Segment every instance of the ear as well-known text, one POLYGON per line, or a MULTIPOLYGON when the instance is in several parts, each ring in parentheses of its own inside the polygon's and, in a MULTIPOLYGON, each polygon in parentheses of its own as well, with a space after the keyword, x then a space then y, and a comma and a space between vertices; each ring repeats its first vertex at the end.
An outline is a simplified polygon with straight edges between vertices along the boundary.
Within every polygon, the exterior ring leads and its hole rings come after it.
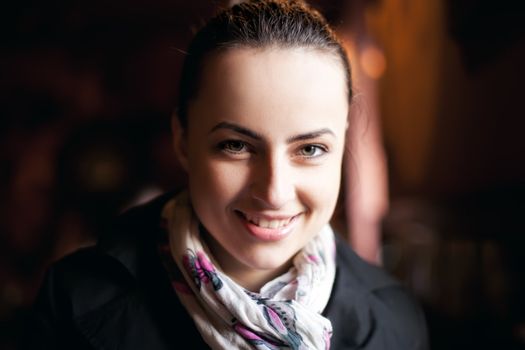
POLYGON ((174 151, 178 161, 186 172, 188 171, 188 164, 187 141, 187 137, 186 130, 182 126, 176 113, 173 113, 171 120, 171 125, 174 151))

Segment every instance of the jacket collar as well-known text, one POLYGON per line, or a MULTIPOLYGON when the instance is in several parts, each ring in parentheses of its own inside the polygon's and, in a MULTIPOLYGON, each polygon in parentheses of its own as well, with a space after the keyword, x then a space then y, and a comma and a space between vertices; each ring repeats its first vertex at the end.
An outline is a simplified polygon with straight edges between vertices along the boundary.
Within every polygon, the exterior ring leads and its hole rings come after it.
POLYGON ((155 248, 160 230, 162 207, 173 197, 175 192, 172 191, 162 195, 144 204, 132 208, 120 215, 117 219, 101 236, 97 244, 98 248, 106 254, 112 257, 121 263, 133 277, 138 278, 141 267, 141 260, 146 252, 151 253, 151 248, 155 248))

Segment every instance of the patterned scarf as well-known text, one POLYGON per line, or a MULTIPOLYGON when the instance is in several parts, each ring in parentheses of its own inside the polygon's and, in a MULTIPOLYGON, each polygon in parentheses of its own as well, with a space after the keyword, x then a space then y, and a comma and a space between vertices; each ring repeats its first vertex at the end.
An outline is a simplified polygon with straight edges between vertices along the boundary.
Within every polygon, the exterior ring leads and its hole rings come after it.
POLYGON ((331 322, 320 314, 329 300, 335 276, 335 244, 333 231, 328 225, 293 258, 293 266, 289 271, 264 285, 259 293, 250 292, 239 285, 222 272, 199 233, 199 225, 189 203, 187 192, 183 192, 165 205, 162 216, 167 227, 169 242, 159 247, 166 267, 172 279, 172 284, 179 298, 193 319, 204 340, 213 349, 258 349, 262 350, 287 349, 329 349, 332 331, 331 322))

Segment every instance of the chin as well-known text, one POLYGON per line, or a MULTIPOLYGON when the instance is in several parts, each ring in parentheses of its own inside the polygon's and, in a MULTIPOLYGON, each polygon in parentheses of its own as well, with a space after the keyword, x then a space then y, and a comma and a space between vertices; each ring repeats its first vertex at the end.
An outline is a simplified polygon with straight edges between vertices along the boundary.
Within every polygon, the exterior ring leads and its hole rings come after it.
POLYGON ((289 267, 294 256, 296 255, 297 251, 288 253, 278 252, 274 249, 270 248, 268 252, 264 250, 257 252, 246 260, 246 264, 255 269, 260 270, 278 270, 283 269, 289 267))

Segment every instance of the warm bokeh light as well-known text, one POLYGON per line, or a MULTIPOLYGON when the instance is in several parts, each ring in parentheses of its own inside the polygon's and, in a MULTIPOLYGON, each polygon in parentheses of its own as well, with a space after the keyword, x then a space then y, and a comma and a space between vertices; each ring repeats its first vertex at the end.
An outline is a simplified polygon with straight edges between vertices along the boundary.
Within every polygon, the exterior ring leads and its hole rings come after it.
POLYGON ((362 69, 365 74, 369 77, 373 79, 378 79, 382 77, 386 70, 387 64, 385 56, 382 50, 377 47, 372 45, 367 45, 361 52, 359 58, 362 69))

